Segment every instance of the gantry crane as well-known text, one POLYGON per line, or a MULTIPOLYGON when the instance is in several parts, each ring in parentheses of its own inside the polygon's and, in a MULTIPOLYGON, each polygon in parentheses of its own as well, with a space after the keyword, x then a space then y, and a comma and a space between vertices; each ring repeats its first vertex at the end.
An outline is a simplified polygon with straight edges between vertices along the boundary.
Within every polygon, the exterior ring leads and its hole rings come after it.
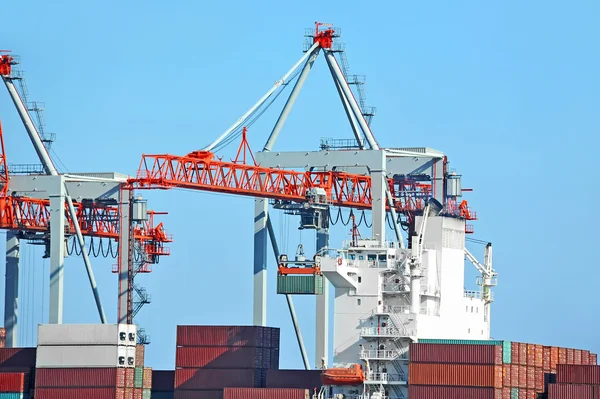
MULTIPOLYGON (((364 211, 372 210, 373 236, 385 241, 386 219, 394 230, 396 241, 403 247, 402 229, 398 214, 402 215, 409 230, 414 229, 415 215, 420 214, 429 198, 436 198, 444 207, 443 212, 468 220, 476 219, 474 212, 460 213, 468 208, 466 201, 458 202, 461 192, 446 196, 447 159, 441 152, 428 149, 382 149, 374 138, 367 120, 374 115, 370 110, 363 110, 350 89, 350 84, 334 55, 337 51, 333 40, 340 36, 330 24, 317 23, 310 35, 311 42, 301 59, 239 119, 208 146, 183 156, 164 154, 143 155, 136 177, 127 181, 132 189, 160 189, 181 188, 255 197, 255 237, 254 324, 262 325, 266 324, 266 254, 267 236, 271 242, 280 274, 318 273, 317 266, 306 260, 295 262, 279 253, 268 211, 269 202, 276 208, 301 216, 301 227, 317 229, 317 252, 328 249, 329 223, 329 207, 341 207, 364 211), (338 147, 324 142, 319 152, 274 152, 273 147, 307 77, 320 51, 323 52, 355 138, 355 142, 338 147), (250 151, 247 139, 247 124, 254 121, 271 102, 277 92, 290 85, 298 77, 262 151, 255 155, 250 151), (214 151, 241 135, 242 139, 236 157, 229 162, 219 158, 214 151), (304 264, 306 268, 289 268, 294 263, 304 264), (324 202, 318 203, 313 200, 324 193, 324 202)), ((327 290, 325 285, 322 295, 317 297, 317 361, 327 355, 327 290)), ((286 294, 305 366, 309 367, 290 296, 286 294)))
MULTIPOLYGON (((138 268, 125 269, 120 275, 120 280, 125 280, 127 307, 127 321, 132 322, 134 312, 134 291, 136 287, 132 280, 137 272, 151 272, 149 264, 156 263, 160 256, 170 255, 165 243, 171 242, 170 236, 165 233, 162 223, 154 226, 154 216, 157 212, 150 211, 132 222, 128 218, 126 228, 122 229, 121 210, 114 196, 103 194, 102 199, 96 186, 110 184, 118 189, 126 179, 103 178, 59 174, 51 159, 43 139, 32 120, 26 102, 16 89, 13 80, 23 81, 22 75, 13 73, 12 66, 17 63, 14 57, 4 53, 0 58, 0 74, 17 109, 47 175, 29 178, 24 176, 9 176, 2 133, 0 128, 1 155, 0 161, 0 228, 11 231, 7 238, 7 273, 7 286, 5 306, 5 325, 7 329, 7 342, 10 347, 16 345, 16 303, 18 284, 18 260, 19 238, 46 245, 46 252, 51 259, 50 323, 62 323, 62 263, 65 255, 64 237, 75 236, 81 249, 79 253, 84 259, 102 323, 106 321, 89 259, 90 254, 86 247, 83 237, 113 240, 119 242, 123 230, 127 231, 133 246, 142 256, 138 268), (73 188, 72 180, 77 182, 75 190, 83 200, 79 202, 72 200, 69 190, 73 188), (64 212, 52 212, 62 208, 64 212)), ((140 208, 145 212, 145 203, 138 201, 140 208)))

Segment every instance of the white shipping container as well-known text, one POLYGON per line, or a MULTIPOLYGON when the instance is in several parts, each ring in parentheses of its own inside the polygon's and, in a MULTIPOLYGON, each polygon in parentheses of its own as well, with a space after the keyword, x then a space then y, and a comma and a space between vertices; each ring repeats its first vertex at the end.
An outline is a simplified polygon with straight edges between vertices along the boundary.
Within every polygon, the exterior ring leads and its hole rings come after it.
POLYGON ((38 346, 61 345, 119 345, 136 346, 137 326, 124 324, 40 324, 38 327, 38 346))
POLYGON ((113 345, 109 346, 101 345, 94 345, 92 346, 38 346, 36 357, 36 368, 91 368, 114 367, 124 367, 131 368, 135 367, 135 348, 113 345))

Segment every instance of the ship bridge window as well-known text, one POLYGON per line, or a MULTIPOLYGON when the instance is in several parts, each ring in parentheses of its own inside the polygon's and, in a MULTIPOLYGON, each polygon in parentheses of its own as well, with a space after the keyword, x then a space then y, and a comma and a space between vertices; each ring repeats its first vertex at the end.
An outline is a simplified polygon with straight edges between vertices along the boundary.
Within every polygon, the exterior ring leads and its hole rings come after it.
POLYGON ((377 255, 372 254, 368 254, 367 256, 367 260, 372 261, 376 261, 377 259, 377 255))
POLYGON ((354 260, 356 259, 356 255, 354 254, 349 254, 348 257, 350 260, 354 260))
POLYGON ((380 262, 386 262, 386 255, 379 255, 378 259, 379 259, 380 262))
POLYGON ((358 259, 360 260, 364 260, 364 256, 363 255, 359 255, 358 259))

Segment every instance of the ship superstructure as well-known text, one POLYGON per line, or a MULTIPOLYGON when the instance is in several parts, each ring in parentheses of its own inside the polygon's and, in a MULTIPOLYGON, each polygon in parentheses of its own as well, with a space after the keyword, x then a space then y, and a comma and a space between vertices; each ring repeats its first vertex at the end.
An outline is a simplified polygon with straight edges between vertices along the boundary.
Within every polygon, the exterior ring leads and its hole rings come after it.
POLYGON ((445 216, 432 211, 434 206, 428 204, 425 211, 430 213, 416 218, 421 234, 413 234, 410 249, 401 248, 398 242, 354 237, 343 245, 342 249, 330 251, 317 258, 323 274, 335 288, 334 321, 334 350, 333 367, 344 367, 348 364, 363 364, 365 378, 361 385, 333 385, 329 394, 344 394, 346 398, 373 398, 377 397, 406 398, 408 375, 408 345, 419 338, 490 339, 489 297, 485 298, 483 291, 469 291, 464 289, 465 221, 460 218, 445 216))

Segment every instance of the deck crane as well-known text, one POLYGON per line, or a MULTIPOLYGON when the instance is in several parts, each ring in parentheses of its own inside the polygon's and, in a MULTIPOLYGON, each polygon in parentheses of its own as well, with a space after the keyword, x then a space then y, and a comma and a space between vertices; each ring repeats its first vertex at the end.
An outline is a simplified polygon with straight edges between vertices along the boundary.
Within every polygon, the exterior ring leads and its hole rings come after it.
MULTIPOLYGON (((83 236, 119 241, 120 229, 120 209, 108 199, 90 200, 84 199, 93 197, 84 196, 82 201, 74 201, 68 191, 75 181, 78 194, 84 193, 90 184, 103 185, 109 183, 118 186, 124 183, 124 179, 108 178, 66 174, 59 174, 51 159, 44 141, 33 122, 24 98, 20 96, 13 82, 24 78, 18 73, 14 72, 12 68, 18 61, 9 54, 0 54, 0 75, 23 122, 45 171, 49 178, 35 177, 31 179, 23 179, 15 175, 9 188, 9 170, 7 165, 1 128, 0 139, 2 143, 0 158, 0 182, 2 189, 0 196, 0 228, 12 231, 8 238, 11 242, 7 256, 7 266, 13 268, 10 273, 12 290, 6 291, 5 324, 8 328, 7 341, 9 345, 14 344, 13 329, 16 325, 16 288, 18 284, 18 246, 20 238, 46 243, 46 253, 51 259, 52 274, 50 296, 50 323, 62 323, 62 260, 65 251, 62 237, 75 236, 81 249, 80 253, 84 260, 102 323, 106 322, 89 259, 92 252, 86 248, 83 236), (49 199, 38 196, 29 197, 20 193, 38 192, 40 187, 49 194, 49 199), (29 185, 28 181, 38 180, 36 188, 23 188, 29 185), (66 209, 64 213, 50 211, 62 207, 66 209)), ((168 249, 164 244, 170 242, 171 238, 165 232, 162 224, 154 225, 153 211, 149 211, 150 217, 129 226, 131 238, 153 264, 160 256, 169 255, 168 249)), ((147 267, 139 271, 144 272, 151 270, 147 267)))
POLYGON ((492 243, 487 243, 484 250, 484 263, 479 262, 472 253, 465 248, 464 251, 466 257, 482 275, 477 278, 477 285, 482 286, 482 299, 484 300, 485 306, 484 310, 486 318, 490 318, 490 306, 493 301, 493 296, 491 292, 491 287, 497 286, 497 277, 498 275, 493 268, 492 263, 492 243))
MULTIPOLYGON (((287 273, 289 268, 280 259, 268 210, 270 200, 276 209, 293 210, 310 221, 310 228, 317 228, 317 252, 328 246, 328 223, 317 224, 318 217, 310 218, 311 212, 316 215, 331 206, 373 211, 373 236, 385 241, 386 217, 388 213, 398 244, 404 246, 397 214, 403 214, 411 221, 422 212, 428 199, 434 197, 440 199, 446 213, 459 215, 459 210, 455 203, 456 197, 450 198, 445 195, 446 158, 441 153, 427 149, 384 149, 377 143, 343 72, 334 55, 333 39, 340 36, 330 25, 317 22, 311 35, 312 43, 301 58, 239 119, 208 146, 183 156, 167 154, 144 154, 135 178, 128 180, 131 189, 162 189, 181 188, 255 197, 254 324, 263 325, 266 321, 266 244, 269 236, 280 269, 287 273), (318 153, 274 153, 273 148, 281 130, 316 59, 322 50, 356 140, 356 151, 326 151, 318 153), (252 160, 245 163, 240 154, 249 151, 246 135, 246 128, 262 110, 271 105, 275 93, 289 85, 297 75, 296 81, 262 151, 245 159, 252 160), (230 162, 219 159, 214 151, 229 143, 240 135, 243 139, 236 158, 230 162), (391 177, 395 173, 412 173, 415 169, 432 171, 425 181, 415 184, 407 174, 403 181, 391 177), (317 191, 323 192, 326 200, 323 205, 309 202, 317 191), (390 162, 399 159, 414 160, 410 165, 390 162), (303 172, 292 169, 307 168, 303 172)), ((317 345, 322 352, 317 359, 325 356, 327 341, 326 302, 319 298, 328 297, 326 291, 317 299, 317 345)), ((287 296, 290 311, 294 320, 291 298, 287 296)), ((303 355, 305 365, 308 369, 308 360, 303 355)), ((300 342, 299 331, 296 325, 296 332, 300 342)))

